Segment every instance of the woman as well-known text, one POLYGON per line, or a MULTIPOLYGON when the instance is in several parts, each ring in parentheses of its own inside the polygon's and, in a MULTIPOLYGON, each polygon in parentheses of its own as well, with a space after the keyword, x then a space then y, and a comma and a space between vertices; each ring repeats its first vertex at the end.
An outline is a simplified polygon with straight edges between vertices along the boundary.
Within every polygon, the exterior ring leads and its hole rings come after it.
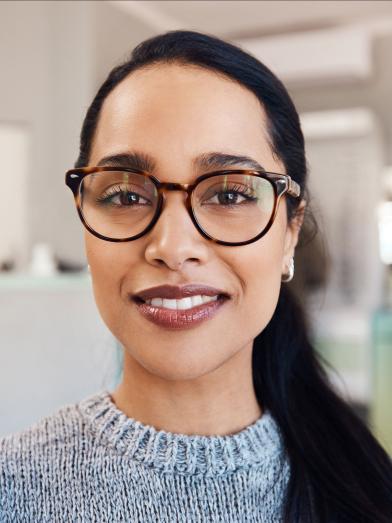
POLYGON ((90 106, 83 125, 79 158, 65 180, 75 195, 79 215, 84 224, 86 248, 97 306, 105 323, 124 348, 123 380, 114 392, 102 391, 72 405, 67 405, 22 433, 11 435, 1 441, 1 511, 2 521, 37 521, 244 522, 355 522, 386 523, 392 520, 392 467, 388 456, 357 416, 331 389, 310 342, 301 308, 285 284, 294 276, 293 259, 306 208, 306 166, 303 138, 296 110, 284 86, 264 65, 238 48, 213 37, 194 32, 173 31, 145 41, 134 50, 130 60, 112 71, 90 106))

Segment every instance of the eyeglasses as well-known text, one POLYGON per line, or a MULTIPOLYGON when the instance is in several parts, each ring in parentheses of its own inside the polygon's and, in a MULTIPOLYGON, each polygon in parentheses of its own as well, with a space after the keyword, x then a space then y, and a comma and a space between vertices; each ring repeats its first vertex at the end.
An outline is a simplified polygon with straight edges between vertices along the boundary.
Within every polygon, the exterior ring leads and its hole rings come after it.
POLYGON ((66 172, 66 184, 73 192, 78 213, 83 224, 92 234, 103 240, 114 242, 123 242, 135 240, 149 232, 158 220, 164 205, 165 191, 185 191, 187 195, 185 204, 191 220, 202 236, 218 244, 230 246, 246 245, 257 240, 267 233, 275 219, 280 199, 286 193, 295 198, 300 198, 300 186, 287 175, 263 171, 247 170, 224 170, 211 172, 200 176, 192 184, 184 184, 159 181, 156 177, 133 168, 103 166, 72 169, 66 172))

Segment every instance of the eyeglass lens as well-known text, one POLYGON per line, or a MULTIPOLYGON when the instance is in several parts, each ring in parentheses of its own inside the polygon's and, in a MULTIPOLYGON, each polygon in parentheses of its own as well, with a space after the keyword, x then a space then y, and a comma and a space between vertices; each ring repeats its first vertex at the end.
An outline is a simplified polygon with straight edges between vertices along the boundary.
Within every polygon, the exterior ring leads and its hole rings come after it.
MULTIPOLYGON (((235 243, 250 240, 262 232, 269 222, 274 209, 275 195, 273 184, 267 179, 256 176, 232 173, 215 176, 202 180, 192 193, 191 204, 196 221, 207 234, 218 240, 235 243)), ((106 171, 87 175, 82 181, 79 194, 81 211, 87 224, 99 234, 112 239, 125 239, 142 233, 156 216, 159 197, 157 188, 150 178, 142 174, 127 172, 106 171)))

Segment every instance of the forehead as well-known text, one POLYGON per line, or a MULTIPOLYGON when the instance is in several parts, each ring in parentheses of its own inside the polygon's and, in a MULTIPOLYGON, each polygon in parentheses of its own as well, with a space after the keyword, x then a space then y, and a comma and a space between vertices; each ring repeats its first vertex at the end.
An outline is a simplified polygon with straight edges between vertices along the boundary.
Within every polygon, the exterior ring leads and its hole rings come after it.
POLYGON ((97 163, 103 156, 124 152, 131 149, 138 149, 157 157, 163 162, 178 159, 183 161, 209 150, 223 151, 256 157, 263 164, 273 161, 267 129, 267 119, 263 108, 255 95, 239 83, 213 71, 194 66, 178 64, 161 64, 140 69, 132 73, 116 86, 104 101, 94 139, 91 158, 91 163, 97 163))

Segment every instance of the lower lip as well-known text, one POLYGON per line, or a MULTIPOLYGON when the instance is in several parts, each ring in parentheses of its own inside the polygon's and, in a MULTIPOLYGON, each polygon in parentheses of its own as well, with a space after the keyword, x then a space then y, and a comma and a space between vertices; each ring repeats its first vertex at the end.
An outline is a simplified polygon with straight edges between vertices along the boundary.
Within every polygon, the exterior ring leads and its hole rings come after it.
POLYGON ((146 303, 138 303, 136 304, 139 311, 146 319, 157 325, 170 329, 184 329, 193 327, 213 317, 229 299, 226 298, 217 298, 219 299, 185 310, 176 310, 149 305, 146 303))

